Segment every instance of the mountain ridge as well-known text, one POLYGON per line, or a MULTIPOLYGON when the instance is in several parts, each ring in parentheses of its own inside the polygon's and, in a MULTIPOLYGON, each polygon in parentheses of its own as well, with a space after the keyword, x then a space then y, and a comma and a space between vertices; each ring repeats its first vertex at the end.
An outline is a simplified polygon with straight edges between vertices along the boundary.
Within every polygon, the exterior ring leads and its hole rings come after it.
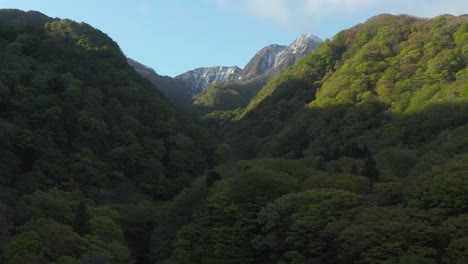
POLYGON ((312 52, 321 42, 323 41, 314 35, 304 33, 297 37, 289 46, 273 44, 262 49, 248 62, 240 76, 240 80, 245 81, 260 77, 261 76, 266 75, 271 77, 280 72, 293 65, 301 58, 312 52))
POLYGON ((210 85, 214 83, 224 83, 235 82, 239 80, 240 74, 243 70, 236 66, 214 66, 212 67, 202 67, 191 70, 174 77, 174 79, 179 79, 189 83, 190 87, 190 93, 194 96, 198 94, 203 90, 210 85))
POLYGON ((168 76, 164 76, 160 75, 152 68, 139 62, 127 57, 127 62, 143 77, 149 80, 173 103, 177 106, 183 108, 190 104, 193 97, 193 95, 190 90, 190 86, 185 80, 173 78, 168 76))
POLYGON ((211 102, 206 110, 210 109, 214 110, 218 109, 231 110, 235 106, 244 107, 247 102, 263 87, 270 78, 294 64, 301 58, 313 51, 322 41, 317 37, 311 34, 302 34, 289 45, 284 45, 272 44, 265 47, 258 51, 247 64, 244 69, 234 66, 224 66, 202 67, 191 70, 181 74, 173 78, 166 76, 161 76, 152 68, 128 58, 129 64, 133 66, 140 74, 151 81, 159 89, 173 102, 180 107, 187 107, 193 101, 197 108, 204 108, 206 103, 211 102), (232 102, 237 99, 230 98, 233 96, 244 102, 240 104, 232 102), (204 92, 207 88, 214 89, 222 89, 222 91, 212 91, 204 92), (230 107, 222 106, 223 102, 227 102, 230 107), (241 91, 248 88, 251 91, 241 91), (216 83, 221 85, 211 86, 216 83), (222 95, 222 98, 215 98, 222 95), (204 97, 214 97, 212 98, 202 98, 204 97))
POLYGON ((288 49, 288 46, 280 45, 276 44, 272 44, 265 47, 256 53, 254 57, 249 61, 242 72, 240 76, 240 81, 246 81, 250 79, 253 79, 266 73, 270 70, 276 67, 278 62, 279 56, 288 49))
MULTIPOLYGON (((337 108, 369 103, 387 107, 390 112, 404 114, 421 111, 430 103, 441 104, 466 100, 467 93, 463 85, 467 78, 468 22, 466 17, 442 16, 430 19, 420 19, 409 16, 396 16, 384 14, 371 18, 365 23, 340 32, 331 40, 326 42, 315 51, 302 59, 292 67, 273 78, 251 101, 244 109, 235 115, 238 120, 228 133, 234 138, 239 131, 245 131, 242 123, 251 130, 258 127, 258 133, 263 137, 270 132, 272 140, 279 140, 273 133, 263 129, 274 124, 280 135, 283 127, 288 127, 286 116, 297 116, 291 119, 302 119, 310 109, 337 108), (278 121, 277 116, 283 118, 278 121)), ((320 141, 313 144, 319 145, 324 141, 320 141)), ((303 146, 313 145, 309 142, 303 146)), ((303 131, 296 133, 307 133, 303 131)))

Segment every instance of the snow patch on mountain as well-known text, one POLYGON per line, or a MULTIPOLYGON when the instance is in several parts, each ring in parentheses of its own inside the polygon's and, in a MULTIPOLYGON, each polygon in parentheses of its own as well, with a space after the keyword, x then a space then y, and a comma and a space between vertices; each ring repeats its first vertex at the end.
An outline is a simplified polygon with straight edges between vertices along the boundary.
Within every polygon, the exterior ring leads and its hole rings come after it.
POLYGON ((204 67, 189 71, 175 77, 176 79, 180 79, 185 81, 191 84, 191 92, 193 96, 197 95, 199 93, 203 90, 210 85, 214 83, 225 83, 238 81, 242 71, 243 70, 236 66, 226 67, 228 66, 217 66, 213 67, 204 67))
POLYGON ((288 46, 274 45, 269 45, 258 52, 246 66, 240 77, 243 80, 253 79, 267 74, 271 74, 273 75, 293 65, 301 58, 312 52, 322 41, 317 37, 311 34, 302 34, 292 43, 288 46))

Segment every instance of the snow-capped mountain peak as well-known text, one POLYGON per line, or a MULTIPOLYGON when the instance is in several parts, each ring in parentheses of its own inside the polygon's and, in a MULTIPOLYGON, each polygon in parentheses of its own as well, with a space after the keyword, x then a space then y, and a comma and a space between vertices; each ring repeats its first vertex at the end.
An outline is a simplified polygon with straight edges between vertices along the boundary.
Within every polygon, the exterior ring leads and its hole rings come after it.
POLYGON ((167 93, 173 95, 174 91, 170 86, 175 86, 180 87, 180 90, 184 97, 194 97, 210 85, 214 83, 226 83, 243 81, 247 81, 261 77, 271 77, 296 63, 299 59, 313 51, 322 41, 312 34, 302 34, 293 42, 289 46, 273 44, 265 47, 256 53, 243 70, 236 66, 229 67, 225 66, 205 67, 199 68, 189 71, 177 76, 172 80, 172 78, 159 76, 154 70, 144 65, 129 59, 129 63, 142 75, 150 79, 157 79, 154 83, 167 93))
POLYGON ((195 69, 184 73, 174 78, 180 79, 192 84, 192 89, 191 92, 193 96, 199 93, 204 89, 210 85, 214 83, 222 83, 233 82, 238 80, 242 69, 236 66, 227 67, 229 66, 217 66, 213 67, 204 67, 195 69))
POLYGON ((288 46, 274 45, 269 45, 258 52, 246 66, 240 77, 242 81, 252 79, 267 74, 275 74, 293 65, 297 60, 313 51, 322 41, 317 37, 311 34, 302 34, 292 43, 288 46))
POLYGON ((316 44, 322 42, 319 38, 311 34, 301 34, 290 46, 291 52, 294 54, 308 52, 312 51, 311 50, 311 49, 315 48, 316 44))
POLYGON ((243 80, 248 80, 264 74, 273 68, 275 68, 281 60, 281 56, 288 48, 288 46, 285 46, 273 44, 266 47, 262 49, 258 52, 256 54, 246 66, 240 77, 242 81, 243 80))

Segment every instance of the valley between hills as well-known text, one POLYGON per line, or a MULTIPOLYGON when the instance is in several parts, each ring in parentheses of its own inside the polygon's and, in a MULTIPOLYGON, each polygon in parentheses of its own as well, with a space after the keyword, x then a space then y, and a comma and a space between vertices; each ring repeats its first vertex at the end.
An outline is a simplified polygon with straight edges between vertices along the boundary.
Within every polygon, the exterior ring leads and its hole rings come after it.
POLYGON ((159 75, 157 71, 127 57, 113 39, 87 23, 48 17, 40 12, 0 9, 0 263, 14 264, 43 263, 68 264, 109 263, 164 264, 275 263, 280 264, 325 263, 466 264, 468 257, 468 16, 443 15, 431 18, 383 14, 372 17, 323 41, 310 34, 301 35, 289 45, 272 44, 260 50, 245 67, 223 66, 198 68, 173 78, 159 75))

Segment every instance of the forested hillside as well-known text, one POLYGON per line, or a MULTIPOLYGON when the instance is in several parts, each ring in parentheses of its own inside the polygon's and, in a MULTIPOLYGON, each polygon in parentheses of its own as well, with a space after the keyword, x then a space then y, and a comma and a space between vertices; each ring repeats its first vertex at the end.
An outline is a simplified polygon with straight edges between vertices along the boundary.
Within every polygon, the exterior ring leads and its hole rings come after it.
POLYGON ((190 85, 184 81, 179 79, 172 78, 167 76, 162 76, 156 73, 153 69, 134 60, 130 58, 127 58, 129 65, 133 67, 141 76, 151 81, 166 97, 170 101, 179 108, 183 108, 190 104, 193 96, 190 91, 190 85))
MULTIPOLYGON (((205 207, 197 210, 189 223, 178 229, 175 240, 165 248, 172 248, 168 263, 466 263, 468 259, 467 234, 468 206, 468 17, 443 16, 431 19, 423 19, 407 16, 379 15, 362 24, 341 32, 332 39, 326 41, 314 52, 269 82, 244 110, 220 112, 209 117, 224 133, 224 144, 218 148, 217 158, 230 161, 215 168, 206 176, 207 194, 200 191, 206 186, 194 185, 178 199, 198 194, 205 207)), ((159 245, 157 253, 163 257, 165 252, 159 245)))
POLYGON ((129 263, 135 258, 143 263, 150 245, 152 226, 151 218, 154 201, 170 199, 211 163, 210 149, 214 140, 207 132, 176 111, 149 82, 141 78, 129 65, 116 43, 101 32, 84 23, 49 18, 39 13, 14 10, 0 10, 0 250, 3 263, 76 263, 129 263))
POLYGON ((316 156, 344 148, 346 143, 364 145, 374 150, 386 145, 420 147, 446 129, 462 126, 466 120, 467 82, 468 75, 467 16, 457 17, 444 16, 428 20, 405 16, 379 15, 362 24, 341 32, 331 40, 326 41, 318 50, 270 82, 250 103, 226 131, 228 141, 235 145, 243 141, 246 149, 237 147, 239 157, 285 156, 299 158, 306 156, 316 156), (241 132, 248 127, 252 141, 247 141, 241 132), (298 138, 303 140, 299 145, 298 138))
POLYGON ((289 46, 285 46, 274 44, 268 46, 258 51, 245 67, 236 82, 220 83, 216 83, 211 85, 197 95, 192 104, 192 109, 200 118, 220 121, 230 119, 247 106, 252 99, 271 79, 286 69, 293 65, 302 58, 314 51, 322 42, 319 38, 310 34, 302 34, 293 42, 289 46))
POLYGON ((245 82, 221 84, 217 83, 208 87, 199 94, 197 96, 193 102, 191 109, 198 115, 202 117, 219 118, 218 113, 223 113, 240 108, 243 108, 247 106, 252 98, 256 96, 256 95, 268 81, 268 77, 262 77, 245 82))
POLYGON ((39 13, 14 10, 0 10, 0 263, 46 263, 67 264, 90 263, 214 263, 425 263, 464 264, 468 262, 468 23, 468 17, 441 16, 433 19, 423 19, 407 16, 380 15, 342 32, 272 80, 250 102, 245 101, 242 87, 223 86, 219 91, 228 95, 226 100, 200 102, 199 112, 213 106, 217 109, 202 122, 176 110, 149 81, 142 79, 128 63, 116 43, 103 33, 87 24, 47 17, 39 13))

